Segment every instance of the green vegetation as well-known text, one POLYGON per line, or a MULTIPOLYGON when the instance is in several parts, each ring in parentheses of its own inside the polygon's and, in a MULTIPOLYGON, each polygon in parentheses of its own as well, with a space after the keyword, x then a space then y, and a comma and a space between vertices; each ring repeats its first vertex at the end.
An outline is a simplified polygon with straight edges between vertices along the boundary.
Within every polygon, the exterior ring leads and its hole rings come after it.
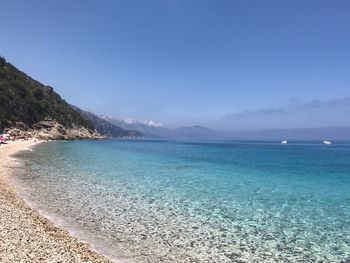
POLYGON ((14 125, 18 122, 22 122, 28 127, 29 127, 38 122, 47 118, 54 119, 66 127, 72 127, 73 125, 82 126, 88 128, 93 128, 92 123, 77 112, 50 87, 42 84, 28 76, 9 63, 6 62, 4 58, 0 57, 0 129, 14 125))

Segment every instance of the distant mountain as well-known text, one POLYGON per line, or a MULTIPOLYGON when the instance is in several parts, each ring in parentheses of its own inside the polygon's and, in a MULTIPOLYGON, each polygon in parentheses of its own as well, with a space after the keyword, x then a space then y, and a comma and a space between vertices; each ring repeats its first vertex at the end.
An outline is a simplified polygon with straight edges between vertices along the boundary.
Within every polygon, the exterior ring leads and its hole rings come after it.
POLYGON ((103 116, 103 118, 125 129, 135 129, 141 131, 145 137, 158 138, 186 138, 209 139, 247 140, 323 140, 327 139, 332 140, 350 140, 350 127, 337 127, 315 128, 280 129, 261 130, 249 131, 228 131, 212 130, 205 127, 195 125, 191 126, 176 128, 170 128, 159 125, 155 126, 150 122, 138 122, 127 120, 128 121, 119 120, 109 117, 103 116))
POLYGON ((212 138, 216 137, 216 132, 207 128, 200 126, 196 126, 198 125, 184 127, 174 128, 165 127, 158 122, 153 121, 133 122, 129 120, 125 121, 123 120, 119 120, 109 117, 103 116, 104 119, 108 121, 125 129, 133 129, 142 132, 144 137, 159 138, 212 138))
POLYGON ((65 127, 71 128, 75 126, 82 127, 89 129, 93 129, 93 124, 70 107, 68 103, 64 100, 54 91, 52 87, 46 86, 28 76, 9 63, 6 62, 4 58, 0 57, 0 129, 20 124, 31 128, 37 122, 50 118, 55 120, 65 127))
POLYGON ((136 130, 126 130, 112 123, 107 120, 100 117, 90 112, 82 110, 79 108, 75 106, 71 105, 71 107, 85 117, 90 121, 91 121, 95 129, 100 133, 107 136, 112 137, 142 137, 142 133, 136 130))
POLYGON ((141 122, 136 122, 132 121, 129 119, 125 121, 126 120, 118 120, 110 117, 104 116, 100 116, 111 123, 123 128, 124 129, 128 129, 137 130, 141 132, 146 137, 166 137, 165 134, 167 134, 167 128, 160 127, 146 124, 141 122))
POLYGON ((188 126, 172 129, 173 136, 179 138, 214 138, 217 136, 215 131, 212 130, 202 126, 194 125, 192 126, 188 126))

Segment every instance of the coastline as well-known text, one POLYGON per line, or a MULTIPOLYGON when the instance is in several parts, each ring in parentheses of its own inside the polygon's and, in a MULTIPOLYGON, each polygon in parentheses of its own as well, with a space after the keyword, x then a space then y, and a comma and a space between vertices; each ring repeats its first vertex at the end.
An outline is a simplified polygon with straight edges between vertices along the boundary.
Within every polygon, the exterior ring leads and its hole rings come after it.
POLYGON ((58 227, 52 222, 37 211, 29 206, 17 193, 15 186, 9 178, 16 168, 20 167, 19 160, 12 156, 20 151, 27 150, 38 143, 32 140, 26 141, 17 141, 4 145, 0 145, 0 211, 1 215, 0 220, 0 261, 3 262, 97 262, 112 262, 111 260, 93 250, 89 244, 81 242, 76 238, 70 235, 69 232, 58 227))

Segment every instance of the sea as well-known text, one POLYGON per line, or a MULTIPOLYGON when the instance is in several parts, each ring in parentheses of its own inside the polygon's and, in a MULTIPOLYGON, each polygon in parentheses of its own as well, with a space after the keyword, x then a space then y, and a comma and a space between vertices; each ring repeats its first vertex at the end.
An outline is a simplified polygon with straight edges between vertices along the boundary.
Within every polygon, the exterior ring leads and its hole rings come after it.
POLYGON ((21 196, 34 208, 84 242, 89 242, 94 249, 118 262, 263 262, 350 262, 350 142, 335 142, 331 145, 325 145, 319 141, 281 143, 277 141, 168 140, 136 139, 114 139, 91 141, 61 141, 45 142, 17 155, 24 162, 22 171, 12 177, 21 196))

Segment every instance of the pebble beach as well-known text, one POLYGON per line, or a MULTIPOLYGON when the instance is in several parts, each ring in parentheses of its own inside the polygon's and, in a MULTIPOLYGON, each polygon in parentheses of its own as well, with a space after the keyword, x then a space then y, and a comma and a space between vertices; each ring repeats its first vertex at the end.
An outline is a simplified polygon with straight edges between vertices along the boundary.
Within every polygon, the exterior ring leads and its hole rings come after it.
POLYGON ((0 146, 0 247, 0 262, 102 262, 110 262, 112 261, 92 250, 90 246, 69 235, 68 232, 57 227, 51 222, 29 206, 17 193, 15 187, 9 177, 18 169, 20 169, 22 164, 20 160, 13 157, 18 151, 28 150, 34 145, 38 143, 33 140, 11 142, 0 146))

